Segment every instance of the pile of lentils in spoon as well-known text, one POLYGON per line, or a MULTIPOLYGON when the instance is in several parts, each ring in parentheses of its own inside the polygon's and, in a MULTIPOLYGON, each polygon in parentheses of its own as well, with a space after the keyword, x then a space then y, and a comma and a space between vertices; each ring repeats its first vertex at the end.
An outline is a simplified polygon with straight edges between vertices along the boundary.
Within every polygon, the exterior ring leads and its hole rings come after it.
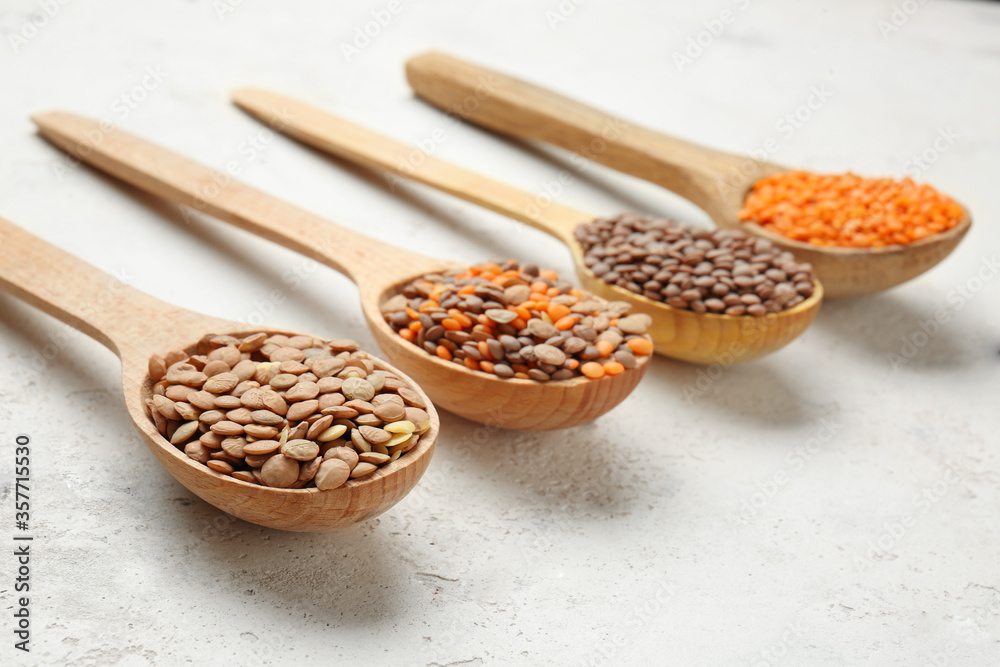
POLYGON ((341 487, 351 479, 362 478, 412 450, 431 425, 426 403, 414 387, 358 347, 355 341, 343 339, 328 341, 308 336, 259 333, 238 337, 208 334, 199 341, 194 355, 178 350, 149 359, 149 377, 154 384, 146 406, 158 432, 190 457, 214 471, 253 484, 286 489, 313 487, 325 490, 341 487))
POLYGON ((677 309, 734 316, 763 316, 795 307, 813 294, 815 277, 811 264, 797 261, 791 253, 782 251, 770 241, 735 230, 699 230, 668 220, 625 213, 616 217, 600 219, 578 226, 574 235, 583 248, 585 265, 601 280, 677 309))
POLYGON ((446 273, 426 275, 406 285, 403 290, 381 306, 386 321, 401 337, 441 359, 504 378, 528 379, 543 382, 565 380, 581 376, 593 379, 616 375, 633 368, 654 350, 647 332, 652 320, 647 314, 629 314, 630 304, 621 301, 607 302, 560 279, 555 272, 509 260, 501 263, 489 262, 446 273))

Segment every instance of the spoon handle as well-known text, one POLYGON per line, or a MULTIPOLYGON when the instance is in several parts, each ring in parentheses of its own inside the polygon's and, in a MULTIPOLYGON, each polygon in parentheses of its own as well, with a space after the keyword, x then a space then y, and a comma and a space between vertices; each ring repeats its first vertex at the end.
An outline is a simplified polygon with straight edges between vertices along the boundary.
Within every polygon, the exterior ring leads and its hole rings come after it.
POLYGON ((418 96, 445 111, 492 130, 518 138, 538 140, 558 146, 621 171, 663 186, 703 208, 720 224, 733 225, 747 187, 765 172, 774 170, 773 165, 707 148, 648 129, 630 124, 621 119, 535 85, 444 54, 432 52, 415 57, 407 62, 406 70, 408 81, 418 96))
POLYGON ((130 286, 117 277, 104 272, 0 217, 0 290, 9 293, 93 338, 121 356, 138 341, 158 340, 165 328, 164 322, 186 322, 197 315, 204 323, 207 318, 163 302, 130 286))
POLYGON ((155 144, 118 129, 109 128, 95 121, 65 112, 49 112, 32 117, 42 136, 75 157, 103 171, 150 193, 208 214, 324 263, 347 276, 363 289, 377 293, 384 287, 429 269, 440 267, 440 262, 385 244, 333 223, 238 181, 229 174, 219 172, 155 144))
POLYGON ((579 223, 591 220, 592 216, 467 170, 426 154, 421 149, 407 145, 333 115, 303 102, 271 92, 254 89, 240 89, 231 95, 236 104, 262 121, 300 141, 345 160, 368 168, 386 171, 421 183, 528 224, 552 235, 566 243, 573 242, 573 230, 579 223))

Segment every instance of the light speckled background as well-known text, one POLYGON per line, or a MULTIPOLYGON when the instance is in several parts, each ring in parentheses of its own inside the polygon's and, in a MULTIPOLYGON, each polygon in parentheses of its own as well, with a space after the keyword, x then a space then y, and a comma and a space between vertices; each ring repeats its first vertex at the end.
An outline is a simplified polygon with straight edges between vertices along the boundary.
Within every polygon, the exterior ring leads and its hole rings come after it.
MULTIPOLYGON (((379 664, 986 665, 1000 661, 997 416, 1000 279, 974 282, 998 253, 1000 114, 1000 5, 984 2, 928 2, 885 37, 878 22, 894 18, 891 2, 562 2, 574 11, 551 26, 560 2, 408 2, 372 42, 347 63, 341 45, 388 3, 238 2, 220 17, 221 2, 68 1, 30 40, 13 43, 43 2, 5 0, 0 8, 0 214, 165 300, 231 318, 248 318, 276 285, 287 297, 268 321, 283 327, 359 339, 371 347, 351 284, 335 273, 210 219, 194 219, 83 168, 64 171, 59 153, 32 134, 29 112, 61 107, 112 121, 218 167, 237 159, 245 180, 331 218, 427 253, 466 260, 515 255, 570 273, 569 253, 544 235, 424 189, 407 186, 391 197, 382 178, 347 168, 279 136, 255 151, 247 142, 262 128, 227 102, 227 88, 253 83, 296 95, 414 143, 445 129, 436 153, 539 193, 570 164, 563 155, 514 144, 446 121, 439 112, 412 99, 402 73, 404 58, 435 46, 505 69, 648 125, 731 151, 749 151, 776 137, 775 160, 818 169, 900 174, 948 128, 958 135, 921 175, 968 204, 978 221, 953 258, 907 286, 868 299, 826 304, 812 330, 777 355, 703 379, 697 367, 657 359, 644 384, 619 409, 590 426, 542 435, 487 430, 446 414, 436 460, 416 492, 378 520, 332 535, 285 534, 229 519, 173 482, 141 445, 119 400, 119 369, 112 354, 33 309, 1 295, 0 531, 10 544, 13 436, 24 431, 33 437, 33 650, 29 657, 12 650, 10 611, 2 611, 0 663, 69 665, 278 664, 379 664), (680 72, 673 56, 728 7, 737 19, 680 72), (813 86, 825 86, 832 97, 789 137, 776 123, 806 101, 813 86), (889 364, 927 320, 943 310, 950 320, 899 368, 889 364), (59 340, 63 353, 36 373, 40 348, 59 340), (156 87, 131 93, 149 67, 166 73, 156 87), (309 275, 297 290, 284 277, 298 269, 309 275), (123 94, 146 98, 124 114, 123 94)), ((593 166, 566 188, 560 200, 599 214, 634 208, 705 221, 700 212, 654 187, 593 166)), ((12 558, 0 557, 2 608, 11 606, 12 558)))

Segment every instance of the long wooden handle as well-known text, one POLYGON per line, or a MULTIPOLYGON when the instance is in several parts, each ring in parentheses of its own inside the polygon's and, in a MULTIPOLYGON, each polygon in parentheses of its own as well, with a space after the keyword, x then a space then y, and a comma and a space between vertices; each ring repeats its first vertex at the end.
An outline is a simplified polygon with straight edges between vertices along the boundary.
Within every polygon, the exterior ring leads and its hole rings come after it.
POLYGON ((158 321, 190 317, 193 313, 161 301, 130 286, 121 279, 106 273, 0 217, 0 290, 11 294, 95 339, 121 356, 122 350, 131 348, 134 340, 148 340, 161 326, 158 321))
POLYGON ((49 112, 32 117, 42 136, 80 160, 148 192, 206 213, 329 265, 364 288, 377 289, 409 277, 438 262, 380 242, 338 225, 240 182, 228 174, 221 173, 162 147, 118 129, 108 128, 95 121, 66 112, 49 112))
POLYGON ((447 112, 487 128, 516 137, 551 143, 618 170, 661 185, 702 207, 714 217, 732 215, 748 184, 742 172, 767 171, 769 167, 752 159, 724 153, 628 123, 622 119, 529 83, 441 53, 427 53, 408 60, 406 68, 408 81, 418 96, 447 112))
POLYGON ((240 89, 232 94, 234 102, 243 109, 277 129, 305 143, 343 159, 373 169, 386 171, 416 181, 536 227, 568 243, 572 240, 573 230, 579 223, 590 220, 593 216, 554 202, 548 197, 540 197, 438 159, 413 146, 409 146, 350 122, 303 102, 271 92, 254 89, 240 89))

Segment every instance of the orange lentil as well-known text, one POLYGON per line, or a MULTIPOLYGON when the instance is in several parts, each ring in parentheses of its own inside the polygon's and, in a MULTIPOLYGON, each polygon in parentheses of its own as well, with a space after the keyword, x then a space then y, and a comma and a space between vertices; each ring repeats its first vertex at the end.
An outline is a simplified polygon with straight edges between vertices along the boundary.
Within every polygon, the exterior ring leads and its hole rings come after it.
POLYGON ((582 365, 581 368, 582 373, 589 378, 596 379, 603 377, 605 373, 605 369, 601 364, 591 361, 582 365))
POLYGON ((423 328, 423 324, 418 320, 410 322, 407 328, 408 328, 414 332, 418 332, 423 328))
POLYGON ((521 306, 509 306, 508 309, 516 313, 520 319, 525 320, 525 321, 531 319, 530 312, 525 308, 521 306))
POLYGON ((539 270, 539 277, 546 280, 552 280, 554 281, 559 279, 558 273, 553 270, 539 270))
POLYGON ((482 370, 488 373, 494 373, 494 362, 484 360, 484 361, 479 362, 481 369, 482 370))
POLYGON ((548 284, 543 281, 534 281, 530 286, 531 292, 543 295, 547 293, 548 288, 548 284))
POLYGON ((485 359, 489 361, 493 361, 494 357, 490 351, 488 344, 484 341, 479 341, 477 344, 477 348, 480 353, 485 359))
POLYGON ((601 356, 607 356, 613 353, 616 347, 614 344, 607 340, 597 341, 596 346, 601 356))
POLYGON ((475 290, 475 285, 466 285, 459 289, 457 293, 464 295, 472 294, 475 290))
POLYGON ((571 314, 571 310, 569 307, 562 304, 553 303, 549 303, 547 311, 554 321, 557 321, 571 314))
POLYGON ((456 320, 452 318, 444 318, 440 323, 445 329, 453 331, 458 331, 462 329, 462 325, 456 320))
POLYGON ((527 326, 526 319, 522 318, 520 316, 514 320, 510 324, 516 329, 522 329, 527 326))
POLYGON ((904 245, 952 228, 963 219, 965 212, 956 201, 926 184, 918 184, 911 179, 867 178, 852 173, 838 174, 820 174, 802 171, 792 171, 768 176, 755 183, 740 213, 740 220, 754 222, 792 239, 820 246, 859 247, 880 247, 888 245, 904 245))
POLYGON ((643 355, 651 354, 653 350, 653 345, 651 341, 645 338, 636 337, 627 341, 627 344, 634 354, 643 355))
POLYGON ((527 373, 530 369, 527 365, 523 364, 512 364, 511 367, 515 372, 522 373, 527 373))
POLYGON ((472 370, 480 370, 480 363, 470 357, 466 357, 463 363, 467 367, 472 370))
POLYGON ((452 359, 452 355, 448 348, 442 345, 438 345, 436 349, 436 355, 440 358, 449 361, 452 359))
POLYGON ((513 377, 515 378, 527 380, 531 379, 529 375, 525 372, 516 372, 513 377))
POLYGON ((472 326, 472 320, 467 316, 459 310, 454 308, 448 310, 447 313, 451 318, 459 322, 462 326, 462 328, 467 328, 472 326))
POLYGON ((571 370, 575 370, 580 367, 580 362, 576 359, 568 359, 564 364, 565 367, 571 370))
POLYGON ((604 372, 608 375, 616 375, 621 373, 625 370, 624 366, 620 363, 616 361, 608 361, 603 366, 604 372))
POLYGON ((407 315, 412 319, 415 320, 419 318, 419 313, 411 308, 407 307, 406 310, 407 315))
POLYGON ((410 328, 404 328, 399 331, 399 335, 407 341, 412 342, 416 338, 415 334, 410 328))
POLYGON ((556 329, 562 330, 566 330, 572 328, 577 323, 579 318, 575 315, 568 315, 561 318, 555 322, 556 329))

